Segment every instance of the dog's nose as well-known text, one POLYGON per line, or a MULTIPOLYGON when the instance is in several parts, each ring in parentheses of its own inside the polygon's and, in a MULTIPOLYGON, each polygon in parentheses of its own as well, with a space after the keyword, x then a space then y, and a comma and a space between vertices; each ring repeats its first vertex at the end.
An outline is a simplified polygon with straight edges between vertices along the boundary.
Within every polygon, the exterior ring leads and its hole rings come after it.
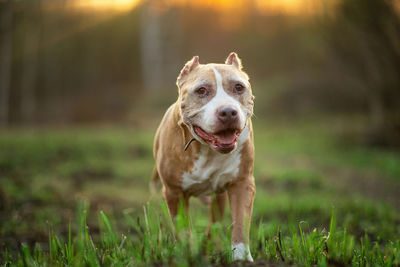
POLYGON ((230 122, 236 120, 238 117, 238 112, 234 108, 228 107, 223 107, 219 109, 217 114, 220 121, 224 123, 230 122))

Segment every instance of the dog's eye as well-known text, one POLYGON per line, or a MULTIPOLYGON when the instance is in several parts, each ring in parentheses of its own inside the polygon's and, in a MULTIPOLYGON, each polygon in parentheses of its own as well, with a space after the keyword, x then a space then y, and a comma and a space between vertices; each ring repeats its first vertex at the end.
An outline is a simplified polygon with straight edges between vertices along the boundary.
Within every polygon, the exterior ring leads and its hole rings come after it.
POLYGON ((207 89, 205 87, 201 87, 197 89, 196 88, 195 92, 198 96, 203 97, 207 95, 208 93, 207 89))
POLYGON ((239 94, 244 92, 244 86, 240 84, 236 84, 235 86, 235 90, 238 94, 239 92, 239 94))

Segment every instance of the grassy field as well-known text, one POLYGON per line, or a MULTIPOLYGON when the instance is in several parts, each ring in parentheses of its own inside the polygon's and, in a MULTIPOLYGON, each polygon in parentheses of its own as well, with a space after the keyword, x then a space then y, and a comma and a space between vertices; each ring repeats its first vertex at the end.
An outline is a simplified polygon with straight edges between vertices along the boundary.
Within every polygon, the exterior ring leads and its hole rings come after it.
MULTIPOLYGON (((0 133, 0 262, 3 266, 20 265, 36 266, 41 265, 115 265, 119 266, 166 265, 192 266, 225 265, 230 263, 230 239, 231 221, 227 213, 223 223, 212 225, 210 239, 204 235, 208 224, 208 209, 196 199, 191 199, 192 210, 189 218, 180 214, 175 222, 175 232, 167 215, 166 208, 159 194, 151 196, 148 189, 148 181, 153 167, 152 142, 155 124, 138 127, 111 127, 20 130, 12 130, 0 133)), ((260 121, 255 117, 256 162, 255 173, 257 190, 251 232, 251 249, 256 264, 284 265, 357 266, 400 266, 400 152, 366 147, 349 140, 363 125, 353 125, 348 119, 316 120, 293 122, 260 121)))

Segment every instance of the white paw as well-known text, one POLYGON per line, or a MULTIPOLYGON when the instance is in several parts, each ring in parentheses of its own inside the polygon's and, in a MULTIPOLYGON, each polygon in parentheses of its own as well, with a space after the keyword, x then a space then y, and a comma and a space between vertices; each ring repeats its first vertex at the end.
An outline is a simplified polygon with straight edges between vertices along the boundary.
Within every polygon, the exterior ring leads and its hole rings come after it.
POLYGON ((235 245, 232 245, 232 259, 233 261, 240 260, 245 260, 253 262, 253 259, 250 252, 249 246, 243 243, 239 243, 235 245))

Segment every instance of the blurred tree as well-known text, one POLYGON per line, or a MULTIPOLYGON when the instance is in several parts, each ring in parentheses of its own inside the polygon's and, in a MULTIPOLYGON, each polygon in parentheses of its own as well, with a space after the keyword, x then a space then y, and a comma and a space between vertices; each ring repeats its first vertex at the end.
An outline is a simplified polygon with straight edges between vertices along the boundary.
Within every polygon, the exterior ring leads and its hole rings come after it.
MULTIPOLYGON (((64 100, 66 92, 64 79, 66 79, 67 73, 63 73, 62 69, 65 64, 62 59, 64 53, 59 47, 58 42, 62 41, 68 33, 67 26, 61 27, 66 24, 66 16, 68 15, 66 7, 67 0, 52 0, 53 10, 48 11, 44 8, 49 1, 43 0, 36 0, 41 1, 42 8, 40 13, 37 13, 39 22, 39 32, 40 36, 38 54, 39 59, 38 66, 38 84, 40 85, 37 91, 38 107, 36 111, 39 120, 49 120, 48 114, 57 114, 58 120, 63 119, 61 115, 70 109, 66 104, 64 100)), ((73 29, 76 22, 70 19, 68 28, 73 29)))
POLYGON ((162 50, 161 43, 162 45, 161 32, 161 17, 149 4, 154 2, 150 2, 145 4, 142 8, 141 19, 141 24, 140 22, 141 30, 141 59, 143 78, 144 87, 152 90, 160 88, 162 84, 162 50))
POLYGON ((385 145, 400 145, 400 20, 395 8, 393 0, 343 0, 338 4, 331 30, 330 41, 340 67, 349 72, 360 84, 364 88, 367 98, 370 121, 370 125, 368 134, 370 143, 385 145))
POLYGON ((180 66, 182 64, 180 55, 182 34, 181 24, 178 20, 180 15, 176 8, 170 8, 164 7, 165 3, 156 1, 146 1, 140 7, 140 37, 141 44, 140 48, 143 85, 150 93, 165 87, 165 84, 174 84, 174 81, 169 80, 170 77, 175 77, 180 66))
POLYGON ((13 13, 12 2, 13 1, 9 0, 4 2, 0 2, 0 127, 4 127, 8 124, 9 108, 9 97, 11 88, 11 76, 12 50, 13 46, 12 37, 13 13))
POLYGON ((39 21, 41 14, 41 0, 33 0, 26 4, 23 9, 21 22, 22 34, 22 56, 23 60, 22 71, 20 81, 20 95, 21 101, 20 105, 22 122, 30 124, 34 122, 37 103, 36 98, 36 94, 38 71, 38 55, 40 35, 40 25, 39 21))

